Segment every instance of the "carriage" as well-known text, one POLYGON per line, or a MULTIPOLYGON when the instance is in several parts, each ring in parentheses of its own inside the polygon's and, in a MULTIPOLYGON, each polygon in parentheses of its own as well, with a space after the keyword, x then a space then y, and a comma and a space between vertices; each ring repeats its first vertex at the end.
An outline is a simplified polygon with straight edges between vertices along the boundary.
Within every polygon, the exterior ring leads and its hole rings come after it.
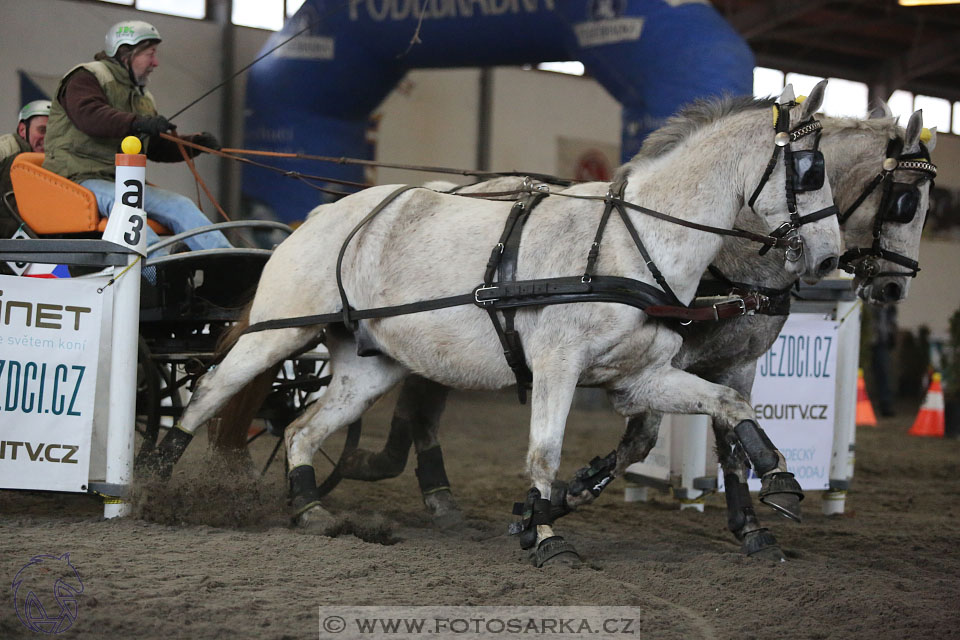
MULTIPOLYGON (((147 222, 161 237, 161 241, 149 247, 141 281, 136 399, 138 461, 153 451, 163 429, 169 428, 180 415, 197 380, 215 360, 218 342, 235 322, 249 298, 273 249, 263 247, 280 241, 294 231, 286 223, 255 220, 219 223, 174 235, 154 220, 147 222), (250 246, 240 248, 185 251, 184 239, 211 230, 230 231, 250 246)), ((14 161, 10 175, 15 190, 3 195, 5 211, 20 224, 21 237, 64 240, 56 250, 74 278, 96 273, 103 269, 103 260, 73 240, 100 239, 108 221, 100 216, 94 195, 84 187, 42 168, 42 153, 22 153, 14 161)), ((298 414, 313 395, 328 383, 326 354, 320 349, 298 354, 284 363, 256 417, 260 420, 250 431, 250 440, 269 434, 279 439, 261 473, 265 473, 280 448, 282 431, 298 414)), ((18 272, 26 269, 29 262, 55 258, 55 254, 38 255, 39 249, 21 244, 18 272)), ((359 425, 346 436, 344 450, 357 446, 359 425)), ((330 476, 324 480, 327 492, 340 480, 331 464, 330 476)), ((91 249, 109 249, 104 244, 91 249)), ((4 263, 0 268, 13 273, 4 263)))

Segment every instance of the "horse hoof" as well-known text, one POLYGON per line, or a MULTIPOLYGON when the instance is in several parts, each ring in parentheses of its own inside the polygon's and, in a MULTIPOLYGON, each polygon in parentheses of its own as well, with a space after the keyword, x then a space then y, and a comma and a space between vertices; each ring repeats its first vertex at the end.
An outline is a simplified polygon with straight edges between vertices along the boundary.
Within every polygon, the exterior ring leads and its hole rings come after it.
POLYGON ((313 504, 294 517, 294 524, 300 529, 308 532, 324 534, 336 524, 336 518, 328 511, 318 504, 313 504))
POLYGON ((424 495, 424 502, 433 519, 434 524, 440 528, 446 529, 458 526, 464 522, 464 517, 462 512, 452 496, 452 492, 448 489, 444 489, 428 494, 424 495))
POLYGON ((338 464, 338 470, 344 479, 368 481, 376 481, 396 477, 404 470, 406 460, 394 460, 385 451, 377 452, 361 449, 356 449, 344 455, 338 464))
POLYGON ((539 569, 549 563, 552 566, 575 566, 580 564, 581 560, 579 555, 571 544, 566 541, 560 536, 552 536, 541 541, 534 552, 531 555, 531 560, 539 569))
POLYGON ((749 557, 776 562, 785 562, 785 557, 774 536, 766 529, 760 529, 746 533, 744 537, 741 548, 742 552, 749 557))
POLYGON ((801 519, 801 513, 800 502, 804 496, 802 490, 791 472, 776 472, 763 477, 761 490, 759 496, 761 501, 772 508, 781 515, 799 523, 801 519))

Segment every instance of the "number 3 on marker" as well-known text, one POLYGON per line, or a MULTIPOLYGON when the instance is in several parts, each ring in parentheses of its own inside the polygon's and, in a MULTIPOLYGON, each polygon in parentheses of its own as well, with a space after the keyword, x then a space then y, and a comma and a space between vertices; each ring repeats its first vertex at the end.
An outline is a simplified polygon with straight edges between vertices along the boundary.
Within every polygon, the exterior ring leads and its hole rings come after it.
POLYGON ((124 239, 127 244, 136 247, 140 241, 140 234, 144 224, 144 219, 142 215, 134 214, 129 217, 129 222, 133 225, 130 231, 124 234, 124 239))

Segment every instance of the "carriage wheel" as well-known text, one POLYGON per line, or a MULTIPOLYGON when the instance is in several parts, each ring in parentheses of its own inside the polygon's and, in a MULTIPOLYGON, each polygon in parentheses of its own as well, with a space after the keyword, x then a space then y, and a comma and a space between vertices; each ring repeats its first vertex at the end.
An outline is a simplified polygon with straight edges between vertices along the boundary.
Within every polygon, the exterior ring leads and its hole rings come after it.
POLYGON ((141 335, 138 340, 137 385, 136 408, 136 430, 143 438, 141 452, 149 452, 155 447, 159 431, 160 419, 161 385, 159 372, 152 358, 152 354, 141 335))
POLYGON ((175 373, 170 365, 155 360, 149 347, 141 335, 138 342, 137 391, 136 414, 136 430, 143 438, 136 460, 141 461, 154 450, 158 441, 164 415, 163 405, 166 398, 170 400, 169 412, 177 413, 182 410, 182 404, 175 381, 175 373))

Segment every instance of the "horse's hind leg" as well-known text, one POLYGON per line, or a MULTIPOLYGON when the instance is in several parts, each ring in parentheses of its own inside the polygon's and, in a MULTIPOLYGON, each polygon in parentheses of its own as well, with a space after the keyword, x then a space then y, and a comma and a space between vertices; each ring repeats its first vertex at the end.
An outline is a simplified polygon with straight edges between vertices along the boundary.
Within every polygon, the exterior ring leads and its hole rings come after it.
POLYGON ((375 480, 395 477, 404 470, 411 444, 415 445, 417 453, 417 466, 416 473, 425 505, 438 524, 446 526, 462 521, 462 513, 453 498, 444 467, 442 453, 437 437, 440 418, 445 407, 448 388, 417 375, 410 375, 403 383, 391 423, 391 428, 384 446, 379 452, 362 449, 356 449, 339 462, 340 474, 346 479, 375 480))
POLYGON ((731 436, 741 448, 762 482, 760 500, 783 515, 796 521, 800 520, 800 501, 804 497, 799 485, 788 469, 784 458, 756 422, 752 407, 740 394, 730 388, 708 382, 692 374, 666 366, 642 370, 631 376, 629 386, 621 387, 613 396, 615 405, 622 414, 631 415, 647 406, 665 413, 706 414, 711 416, 723 443, 731 436))
POLYGON ((284 329, 247 334, 241 337, 219 365, 202 377, 180 420, 158 446, 152 466, 160 477, 169 477, 175 464, 182 455, 197 429, 208 420, 231 398, 257 376, 281 360, 315 340, 318 334, 318 328, 284 329))
POLYGON ((380 397, 396 385, 408 372, 393 360, 383 356, 358 357, 352 336, 342 331, 328 329, 326 343, 330 356, 332 379, 323 396, 287 427, 284 435, 289 467, 289 481, 295 516, 301 524, 325 524, 330 516, 320 507, 313 463, 313 458, 326 438, 340 428, 357 420, 380 397))

